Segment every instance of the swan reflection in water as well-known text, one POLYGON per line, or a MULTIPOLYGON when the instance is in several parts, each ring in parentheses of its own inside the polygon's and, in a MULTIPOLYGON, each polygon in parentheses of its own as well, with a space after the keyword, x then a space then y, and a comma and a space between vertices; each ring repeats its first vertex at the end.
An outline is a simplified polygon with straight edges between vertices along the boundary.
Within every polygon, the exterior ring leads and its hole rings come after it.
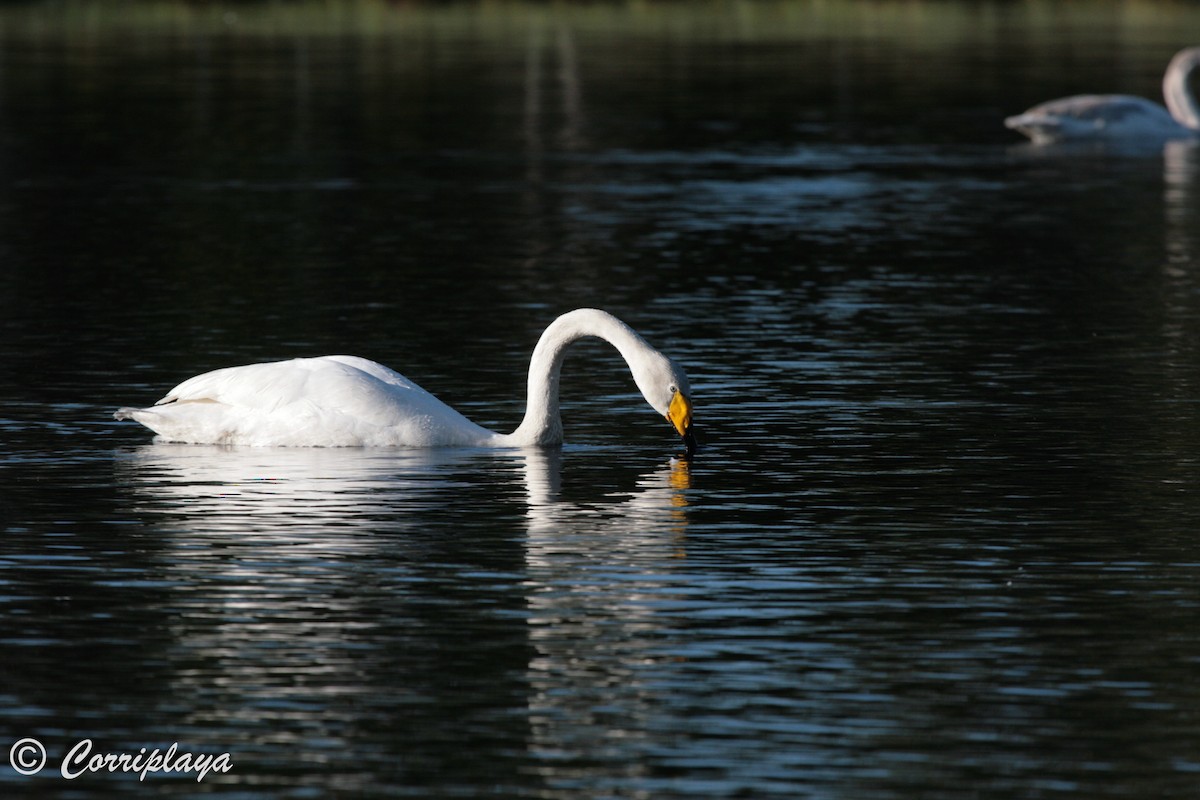
POLYGON ((147 541, 143 548, 147 577, 160 588, 156 605, 166 612, 167 682, 172 696, 187 699, 173 719, 177 737, 196 727, 247 759, 279 759, 279 741, 290 741, 295 763, 332 758, 324 750, 346 747, 346 740, 371 712, 382 717, 381 704, 395 701, 386 684, 391 646, 380 641, 392 625, 419 628, 425 621, 411 621, 391 600, 426 578, 405 564, 437 560, 422 552, 416 512, 456 492, 462 461, 446 451, 296 448, 234 448, 218 446, 151 444, 117 454, 117 485, 131 491, 128 514, 142 520, 147 541))
POLYGON ((513 475, 513 486, 524 499, 530 550, 537 551, 541 537, 559 525, 606 519, 626 532, 660 530, 667 526, 681 537, 686 523, 684 490, 690 487, 689 461, 674 459, 666 466, 641 475, 628 491, 615 490, 580 505, 560 498, 564 453, 558 448, 524 448, 501 451, 445 448, 272 448, 156 443, 132 449, 118 456, 118 467, 138 498, 138 506, 177 520, 180 533, 191 531, 253 533, 255 543, 305 527, 317 531, 328 525, 333 539, 344 530, 374 530, 379 523, 404 524, 404 513, 430 510, 453 499, 461 502, 483 483, 496 490, 495 476, 513 475), (484 470, 493 473, 490 481, 477 478, 484 470))
POLYGON ((1167 230, 1166 248, 1170 263, 1174 265, 1194 263, 1197 252, 1196 246, 1200 238, 1200 227, 1196 223, 1200 215, 1200 141, 1176 141, 1167 143, 1163 148, 1163 173, 1165 218, 1167 230))
POLYGON ((667 621, 680 605, 694 600, 706 587, 685 569, 688 497, 692 479, 688 460, 675 460, 667 467, 641 476, 627 497, 596 505, 565 501, 558 485, 560 454, 553 450, 527 454, 524 466, 528 493, 526 563, 528 575, 528 635, 535 654, 528 667, 530 752, 545 763, 560 765, 564 775, 578 777, 581 769, 633 779, 642 767, 630 754, 649 733, 644 724, 663 700, 656 669, 674 659, 662 651, 675 623, 667 621))
POLYGON ((1163 339, 1172 354, 1166 363, 1170 372, 1170 386, 1178 387, 1191 385, 1192 367, 1200 356, 1195 343, 1200 335, 1200 327, 1196 323, 1197 297, 1200 293, 1200 278, 1193 266, 1200 257, 1200 163, 1200 142, 1180 142, 1167 143, 1163 151, 1164 246, 1166 258, 1163 263, 1162 330, 1163 339))
POLYGON ((131 511, 152 523, 174 625, 170 635, 177 662, 193 665, 174 674, 173 691, 197 699, 190 712, 192 724, 228 725, 229 708, 242 708, 255 719, 326 741, 331 712, 352 729, 368 711, 382 717, 447 714, 436 699, 478 692, 481 702, 504 705, 511 720, 513 696, 496 690, 515 675, 531 752, 587 751, 610 733, 575 711, 604 702, 626 720, 637 720, 650 694, 633 673, 651 658, 657 632, 656 605, 689 583, 683 572, 690 472, 686 461, 676 461, 640 474, 603 468, 596 486, 580 483, 596 453, 535 448, 510 451, 243 448, 152 444, 119 455, 118 469, 135 497, 131 511), (339 697, 340 711, 325 707, 325 697, 339 697), (563 460, 582 466, 564 477, 563 460), (448 509, 455 502, 475 510, 448 509))

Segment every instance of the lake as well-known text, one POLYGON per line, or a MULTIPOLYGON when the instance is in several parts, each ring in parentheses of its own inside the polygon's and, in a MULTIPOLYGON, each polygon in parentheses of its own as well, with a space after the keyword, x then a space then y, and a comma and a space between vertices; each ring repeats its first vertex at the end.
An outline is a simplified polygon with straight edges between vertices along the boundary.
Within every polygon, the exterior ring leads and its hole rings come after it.
POLYGON ((162 797, 869 798, 1196 797, 1200 776, 1200 148, 1185 143, 1135 150, 1028 146, 1002 120, 1043 100, 1083 92, 1122 92, 1161 101, 1161 74, 1176 49, 1200 43, 1200 9, 1177 3, 802 2, 394 4, 373 0, 225 5, 155 1, 133 5, 34 2, 0 8, 0 740, 0 787, 6 797, 162 797), (112 410, 152 403, 185 378, 217 367, 326 353, 361 354, 397 369, 482 425, 509 432, 521 420, 529 353, 556 315, 583 305, 609 309, 688 369, 701 451, 688 462, 670 425, 646 406, 617 353, 600 342, 575 345, 563 369, 564 447, 526 450, 230 448, 162 443, 112 410), (141 773, 174 743, 177 770, 141 773))

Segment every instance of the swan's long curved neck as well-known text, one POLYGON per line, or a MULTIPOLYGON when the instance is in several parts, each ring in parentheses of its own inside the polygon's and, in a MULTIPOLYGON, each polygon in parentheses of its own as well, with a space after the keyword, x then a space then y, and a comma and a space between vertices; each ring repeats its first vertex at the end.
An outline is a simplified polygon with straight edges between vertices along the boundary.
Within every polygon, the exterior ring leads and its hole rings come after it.
POLYGON ((1195 131, 1200 132, 1200 99, 1189 89, 1189 80, 1200 66, 1200 48, 1189 48, 1177 54, 1170 63, 1164 77, 1163 86, 1164 97, 1168 108, 1172 115, 1178 122, 1195 131))
POLYGON ((560 373, 569 345, 583 337, 597 337, 605 340, 616 348, 633 370, 634 362, 647 352, 656 352, 632 328, 606 312, 594 309, 580 309, 561 316, 548 326, 538 341, 531 358, 528 379, 528 398, 524 419, 516 431, 504 438, 517 445, 545 445, 562 443, 563 434, 559 406, 560 373))

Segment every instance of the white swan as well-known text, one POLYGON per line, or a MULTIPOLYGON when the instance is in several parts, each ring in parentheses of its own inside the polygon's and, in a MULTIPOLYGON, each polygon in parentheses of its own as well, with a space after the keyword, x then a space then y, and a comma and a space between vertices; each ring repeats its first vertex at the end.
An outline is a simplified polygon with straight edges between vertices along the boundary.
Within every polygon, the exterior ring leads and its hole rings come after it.
POLYGON ((684 440, 689 456, 695 451, 689 383, 681 367, 645 342, 632 328, 605 311, 581 308, 559 317, 547 327, 535 347, 529 367, 527 408, 523 421, 512 434, 499 434, 477 425, 405 377, 377 363, 354 356, 326 356, 218 369, 184 381, 151 408, 121 408, 113 415, 117 420, 133 419, 157 433, 162 440, 189 443, 270 446, 399 446, 422 447, 465 446, 494 447, 561 444, 562 440, 559 400, 560 370, 570 343, 591 335, 612 343, 628 363, 636 383, 650 405, 669 420, 684 440))
POLYGON ((1125 95, 1080 95, 1046 102, 1005 120, 1006 126, 1027 136, 1036 144, 1085 140, 1137 142, 1151 142, 1200 136, 1200 102, 1188 86, 1193 73, 1200 65, 1200 46, 1181 50, 1173 57, 1164 75, 1163 90, 1167 108, 1140 97, 1125 95))

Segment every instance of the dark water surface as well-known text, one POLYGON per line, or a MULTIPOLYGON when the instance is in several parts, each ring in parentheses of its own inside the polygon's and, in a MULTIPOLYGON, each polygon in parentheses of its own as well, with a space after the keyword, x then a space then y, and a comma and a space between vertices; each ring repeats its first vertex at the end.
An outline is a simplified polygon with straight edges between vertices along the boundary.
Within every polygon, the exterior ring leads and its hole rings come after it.
POLYGON ((1029 149, 1001 126, 1004 115, 1081 90, 1158 96, 1162 70, 1177 47, 1200 43, 1200 11, 1181 4, 878 3, 407 7, 363 2, 260 6, 31 4, 0 11, 0 752, 27 736, 46 746, 46 770, 24 778, 0 755, 0 791, 6 796, 127 797, 139 791, 178 797, 890 798, 1198 797, 1200 785, 1200 151, 1185 144, 1144 152, 1029 149), (564 367, 566 446, 560 451, 251 450, 155 444, 139 426, 110 420, 117 405, 150 403, 183 378, 219 366, 319 353, 358 353, 397 368, 482 424, 511 431, 523 411, 524 372, 537 334, 557 313, 583 305, 609 308, 689 368, 703 448, 693 464, 674 462, 675 436, 643 403, 619 358, 602 344, 580 344, 564 367), (84 738, 101 754, 167 748, 231 756, 232 770, 205 776, 58 774, 64 755, 84 738))

